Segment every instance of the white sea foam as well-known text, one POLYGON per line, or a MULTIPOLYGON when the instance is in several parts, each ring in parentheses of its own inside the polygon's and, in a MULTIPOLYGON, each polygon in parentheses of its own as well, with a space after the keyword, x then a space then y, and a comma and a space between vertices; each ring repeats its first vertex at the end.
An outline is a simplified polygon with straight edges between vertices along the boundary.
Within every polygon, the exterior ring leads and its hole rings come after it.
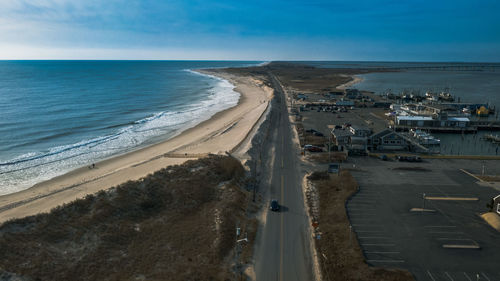
POLYGON ((174 136, 208 119, 216 113, 237 105, 240 95, 234 91, 235 86, 225 79, 192 71, 190 72, 217 80, 210 89, 206 99, 187 105, 181 110, 160 112, 136 121, 132 124, 109 135, 83 140, 77 143, 55 147, 43 152, 33 152, 21 155, 0 163, 0 195, 16 192, 30 187, 35 184, 63 174, 80 167, 87 166, 104 159, 130 151, 149 144, 154 140, 163 140, 174 136))

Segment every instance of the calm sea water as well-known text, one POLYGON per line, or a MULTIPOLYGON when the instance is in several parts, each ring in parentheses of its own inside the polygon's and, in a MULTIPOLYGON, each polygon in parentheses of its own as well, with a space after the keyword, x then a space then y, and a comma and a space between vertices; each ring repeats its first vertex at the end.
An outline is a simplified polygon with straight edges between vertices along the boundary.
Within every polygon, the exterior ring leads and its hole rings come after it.
MULTIPOLYGON (((447 87, 453 95, 462 102, 481 103, 488 103, 500 111, 500 72, 493 68, 489 67, 475 71, 459 70, 416 70, 397 72, 375 73, 359 75, 365 79, 360 83, 355 85, 357 89, 372 91, 376 93, 383 93, 390 90, 394 93, 399 93, 402 91, 414 91, 423 95, 426 91, 431 90, 438 93, 447 87)), ((443 154, 460 155, 498 155, 499 151, 499 145, 482 139, 485 134, 500 135, 500 131, 478 131, 478 134, 472 134, 434 133, 441 141, 440 147, 434 148, 443 154)), ((496 120, 498 115, 491 115, 490 119, 496 120)), ((479 119, 476 117, 469 117, 472 119, 479 119)))
POLYGON ((240 96, 227 81, 190 72, 189 69, 254 65, 260 62, 174 61, 0 61, 0 195, 18 191, 71 170, 166 139, 209 118, 217 112, 236 105, 240 96))
MULTIPOLYGON (((500 111, 500 63, 452 63, 430 62, 363 62, 347 61, 325 62, 301 62, 316 67, 339 68, 397 69, 397 72, 382 72, 360 75, 364 80, 352 87, 362 90, 370 91, 380 94, 390 91, 396 94, 405 91, 423 94, 427 91, 439 92, 447 89, 458 99, 462 102, 481 103, 488 103, 496 108, 497 112, 500 111)), ((462 155, 499 155, 499 145, 480 139, 486 134, 500 135, 500 131, 478 131, 478 134, 447 134, 439 133, 432 134, 441 140, 441 146, 433 148, 443 154, 462 155)), ((492 120, 497 120, 497 115, 488 117, 492 120)))

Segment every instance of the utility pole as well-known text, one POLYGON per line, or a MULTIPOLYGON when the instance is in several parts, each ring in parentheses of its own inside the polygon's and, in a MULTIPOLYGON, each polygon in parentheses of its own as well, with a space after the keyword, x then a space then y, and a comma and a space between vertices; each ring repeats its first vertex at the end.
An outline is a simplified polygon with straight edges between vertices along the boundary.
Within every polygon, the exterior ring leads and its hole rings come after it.
POLYGON ((423 214, 425 207, 425 198, 426 194, 424 192, 422 196, 423 201, 422 210, 422 214, 423 214))

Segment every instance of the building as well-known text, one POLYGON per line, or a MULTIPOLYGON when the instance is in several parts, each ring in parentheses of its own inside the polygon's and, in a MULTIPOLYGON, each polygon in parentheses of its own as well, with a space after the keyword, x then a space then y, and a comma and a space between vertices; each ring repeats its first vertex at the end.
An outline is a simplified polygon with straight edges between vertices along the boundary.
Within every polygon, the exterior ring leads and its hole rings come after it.
POLYGON ((348 150, 350 154, 362 155, 366 155, 367 151, 367 147, 368 141, 367 137, 353 136, 349 137, 349 142, 347 146, 348 150))
POLYGON ((470 119, 466 117, 448 117, 445 119, 443 118, 439 120, 440 126, 443 127, 454 127, 465 128, 469 126, 470 124, 470 119))
POLYGON ((394 131, 389 129, 382 130, 384 131, 376 133, 369 137, 368 141, 369 141, 367 145, 369 149, 374 150, 409 150, 410 144, 403 136, 394 131))
POLYGON ((334 104, 337 106, 349 106, 347 107, 353 106, 355 105, 354 101, 351 101, 342 100, 338 101, 334 104))
POLYGON ((353 125, 349 127, 350 132, 355 136, 358 137, 367 137, 371 135, 371 129, 368 129, 370 128, 354 125, 353 125))
POLYGON ((415 127, 433 127, 434 125, 434 120, 432 117, 422 116, 403 116, 399 115, 401 116, 396 116, 396 125, 400 126, 415 127))
POLYGON ((438 118, 434 118, 426 116, 404 116, 400 115, 396 116, 396 124, 397 126, 414 128, 419 127, 426 127, 439 129, 440 128, 466 128, 470 126, 470 119, 466 117, 450 117, 446 114, 441 114, 438 118))
POLYGON ((297 99, 299 99, 303 100, 307 99, 307 96, 304 94, 297 94, 297 99))
POLYGON ((333 129, 331 132, 332 138, 332 142, 336 145, 338 146, 339 150, 341 150, 349 144, 350 138, 354 134, 348 129, 350 128, 336 128, 338 129, 333 129))

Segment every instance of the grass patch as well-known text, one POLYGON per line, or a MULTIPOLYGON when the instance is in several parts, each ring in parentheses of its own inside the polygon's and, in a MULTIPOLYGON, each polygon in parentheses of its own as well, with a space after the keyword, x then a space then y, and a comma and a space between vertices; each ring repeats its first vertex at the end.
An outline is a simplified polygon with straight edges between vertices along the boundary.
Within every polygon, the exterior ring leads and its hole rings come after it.
POLYGON ((317 249, 323 278, 325 280, 383 280, 387 281, 406 280, 414 280, 411 274, 407 271, 396 269, 386 269, 370 267, 365 263, 360 246, 354 236, 350 240, 349 226, 350 224, 346 214, 345 201, 357 191, 358 187, 357 183, 348 171, 343 170, 339 175, 328 175, 328 178, 321 177, 317 180, 311 181, 314 183, 319 194, 320 209, 319 218, 319 227, 322 234, 320 240, 315 240, 315 245, 317 249))
MULTIPOLYGON (((237 224, 253 239, 256 229, 255 222, 247 218, 249 192, 239 187, 243 180, 244 170, 238 160, 225 156, 212 156, 195 161, 189 161, 182 165, 168 167, 137 181, 131 181, 54 209, 49 213, 9 221, 0 226, 0 277, 4 268, 15 275, 37 280, 234 280, 232 253, 235 241, 234 229, 237 224)), ((243 252, 252 252, 248 245, 243 245, 243 252)))

